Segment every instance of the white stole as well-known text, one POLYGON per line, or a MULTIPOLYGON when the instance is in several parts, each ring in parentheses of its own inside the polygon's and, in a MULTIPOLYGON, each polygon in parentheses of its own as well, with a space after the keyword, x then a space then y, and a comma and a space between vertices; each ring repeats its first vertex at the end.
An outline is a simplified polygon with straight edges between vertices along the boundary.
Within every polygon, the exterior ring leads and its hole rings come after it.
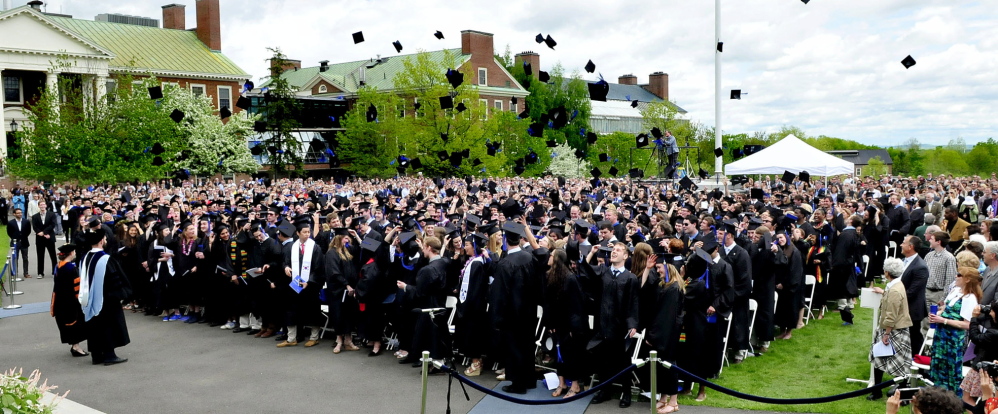
POLYGON ((459 295, 459 299, 462 304, 466 301, 469 288, 472 264, 476 262, 483 263, 484 259, 480 256, 476 256, 467 262, 463 270, 462 275, 462 282, 459 295))
MULTIPOLYGON (((161 266, 165 264, 167 266, 169 274, 174 277, 175 273, 172 261, 172 257, 165 262, 157 262, 156 272, 153 272, 152 276, 151 281, 157 281, 159 276, 159 270, 161 266)), ((158 245, 158 240, 154 240, 154 250, 159 250, 158 247, 162 247, 162 252, 171 254, 174 252, 164 245, 162 246, 158 245)))
POLYGON ((310 238, 305 241, 304 248, 305 251, 303 257, 299 258, 299 252, 301 249, 301 244, 300 240, 296 240, 293 244, 291 249, 292 277, 293 280, 298 280, 302 283, 308 283, 310 279, 310 269, 315 242, 310 238))

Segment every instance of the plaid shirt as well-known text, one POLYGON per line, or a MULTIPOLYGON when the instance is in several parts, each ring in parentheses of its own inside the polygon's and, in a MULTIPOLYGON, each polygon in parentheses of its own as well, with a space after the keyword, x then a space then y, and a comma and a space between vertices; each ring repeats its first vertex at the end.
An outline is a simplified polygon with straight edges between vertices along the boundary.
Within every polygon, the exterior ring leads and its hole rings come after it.
POLYGON ((933 291, 942 290, 946 290, 955 280, 957 272, 957 266, 955 258, 951 253, 944 249, 940 251, 932 250, 926 254, 924 260, 929 271, 929 276, 926 288, 933 291))

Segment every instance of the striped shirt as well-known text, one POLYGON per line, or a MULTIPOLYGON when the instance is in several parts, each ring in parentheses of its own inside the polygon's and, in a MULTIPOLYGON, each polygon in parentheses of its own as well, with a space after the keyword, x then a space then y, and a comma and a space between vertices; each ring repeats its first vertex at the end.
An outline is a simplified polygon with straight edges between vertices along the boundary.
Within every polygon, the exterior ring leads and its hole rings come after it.
POLYGON ((946 290, 954 282, 957 272, 957 266, 955 258, 952 254, 944 249, 939 251, 933 250, 926 254, 924 260, 929 271, 929 276, 926 288, 932 291, 946 290))

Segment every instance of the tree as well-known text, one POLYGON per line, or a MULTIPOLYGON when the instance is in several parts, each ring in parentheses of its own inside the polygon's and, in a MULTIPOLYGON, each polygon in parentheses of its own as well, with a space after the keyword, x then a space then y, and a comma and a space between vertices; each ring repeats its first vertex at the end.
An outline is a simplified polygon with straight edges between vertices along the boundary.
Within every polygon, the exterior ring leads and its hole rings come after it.
POLYGON ((176 163, 178 168, 185 169, 196 175, 207 176, 218 174, 255 173, 259 167, 248 149, 246 137, 252 134, 254 120, 260 119, 258 115, 250 116, 244 111, 229 117, 225 124, 216 113, 209 97, 205 95, 197 96, 187 89, 179 88, 172 88, 164 95, 163 106, 178 109, 185 113, 184 121, 179 124, 181 134, 187 137, 189 155, 176 163))
POLYGON ((960 153, 967 153, 967 145, 963 137, 958 136, 958 137, 951 139, 947 144, 946 148, 960 153))
POLYGON ((272 54, 270 71, 271 75, 268 79, 267 90, 264 94, 264 105, 262 112, 264 120, 262 125, 267 132, 261 144, 268 152, 267 164, 271 166, 271 174, 276 178, 290 173, 293 169, 295 175, 304 175, 302 152, 302 144, 293 133, 299 126, 297 116, 301 110, 301 104, 296 97, 296 89, 282 76, 287 66, 287 58, 279 48, 267 48, 272 54))
POLYGON ((552 68, 549 82, 541 82, 536 78, 541 68, 532 68, 532 75, 527 76, 523 65, 512 64, 506 67, 516 80, 530 92, 520 110, 527 113, 530 122, 540 122, 555 109, 564 108, 571 120, 564 126, 556 129, 551 122, 543 122, 545 140, 553 140, 558 143, 567 142, 573 149, 586 151, 587 147, 586 134, 589 129, 591 110, 587 83, 582 80, 580 73, 573 73, 571 77, 566 77, 563 67, 559 64, 552 68))
MULTIPOLYGON (((15 138, 19 147, 19 158, 9 160, 10 173, 22 178, 56 182, 74 181, 91 183, 98 182, 111 183, 162 179, 167 172, 177 171, 175 159, 187 146, 185 136, 179 125, 169 117, 174 108, 150 99, 146 88, 160 85, 155 77, 149 76, 136 88, 123 87, 109 93, 113 99, 95 99, 84 90, 95 90, 103 85, 84 85, 75 78, 63 77, 59 79, 57 88, 46 88, 35 105, 28 108, 28 121, 15 138), (160 146, 165 151, 157 156, 163 160, 163 166, 152 165, 160 146)), ((64 56, 53 63, 53 70, 58 71, 77 63, 64 56)), ((132 85, 132 76, 123 76, 118 79, 117 85, 132 85)), ((172 88, 166 88, 165 94, 173 93, 172 88)))
POLYGON ((862 170, 864 176, 873 177, 879 177, 882 175, 887 174, 887 168, 884 161, 878 156, 870 159, 866 167, 863 167, 862 170))
POLYGON ((588 176, 589 172, 592 168, 589 162, 584 159, 580 159, 575 156, 575 150, 565 143, 562 143, 551 149, 551 161, 548 167, 548 172, 554 175, 569 178, 580 178, 588 176))
POLYGON ((966 156, 966 160, 969 167, 976 175, 989 175, 986 173, 998 171, 998 143, 992 137, 986 141, 977 143, 966 156))

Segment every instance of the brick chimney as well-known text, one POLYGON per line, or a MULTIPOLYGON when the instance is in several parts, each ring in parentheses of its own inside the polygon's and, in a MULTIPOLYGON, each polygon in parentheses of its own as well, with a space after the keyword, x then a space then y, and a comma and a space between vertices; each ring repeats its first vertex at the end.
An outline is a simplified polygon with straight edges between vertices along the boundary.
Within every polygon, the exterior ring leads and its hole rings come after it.
POLYGON ((462 54, 470 54, 474 56, 481 57, 487 56, 489 60, 494 59, 494 55, 493 34, 471 30, 463 30, 461 32, 462 54))
MULTIPOLYGON (((297 60, 285 59, 282 69, 284 72, 291 71, 296 71, 301 68, 301 61, 297 60)), ((273 69, 275 62, 271 58, 269 67, 273 69)), ((277 74, 271 73, 272 77, 277 74)))
POLYGON ((170 4, 162 6, 163 22, 163 28, 165 29, 186 30, 185 9, 185 5, 179 4, 170 4))
POLYGON ((618 79, 618 84, 625 85, 637 85, 637 77, 632 74, 627 74, 620 76, 618 79))
POLYGON ((216 51, 221 51, 221 45, 219 0, 196 0, 196 10, 197 26, 195 30, 198 38, 210 49, 216 51))
POLYGON ((669 81, 668 74, 658 71, 649 75, 649 85, 642 85, 643 88, 662 99, 668 101, 669 99, 669 81))
POLYGON ((540 69, 539 54, 532 51, 525 51, 515 55, 514 60, 515 64, 522 67, 522 62, 526 62, 530 64, 532 69, 532 75, 535 79, 538 78, 540 69))

